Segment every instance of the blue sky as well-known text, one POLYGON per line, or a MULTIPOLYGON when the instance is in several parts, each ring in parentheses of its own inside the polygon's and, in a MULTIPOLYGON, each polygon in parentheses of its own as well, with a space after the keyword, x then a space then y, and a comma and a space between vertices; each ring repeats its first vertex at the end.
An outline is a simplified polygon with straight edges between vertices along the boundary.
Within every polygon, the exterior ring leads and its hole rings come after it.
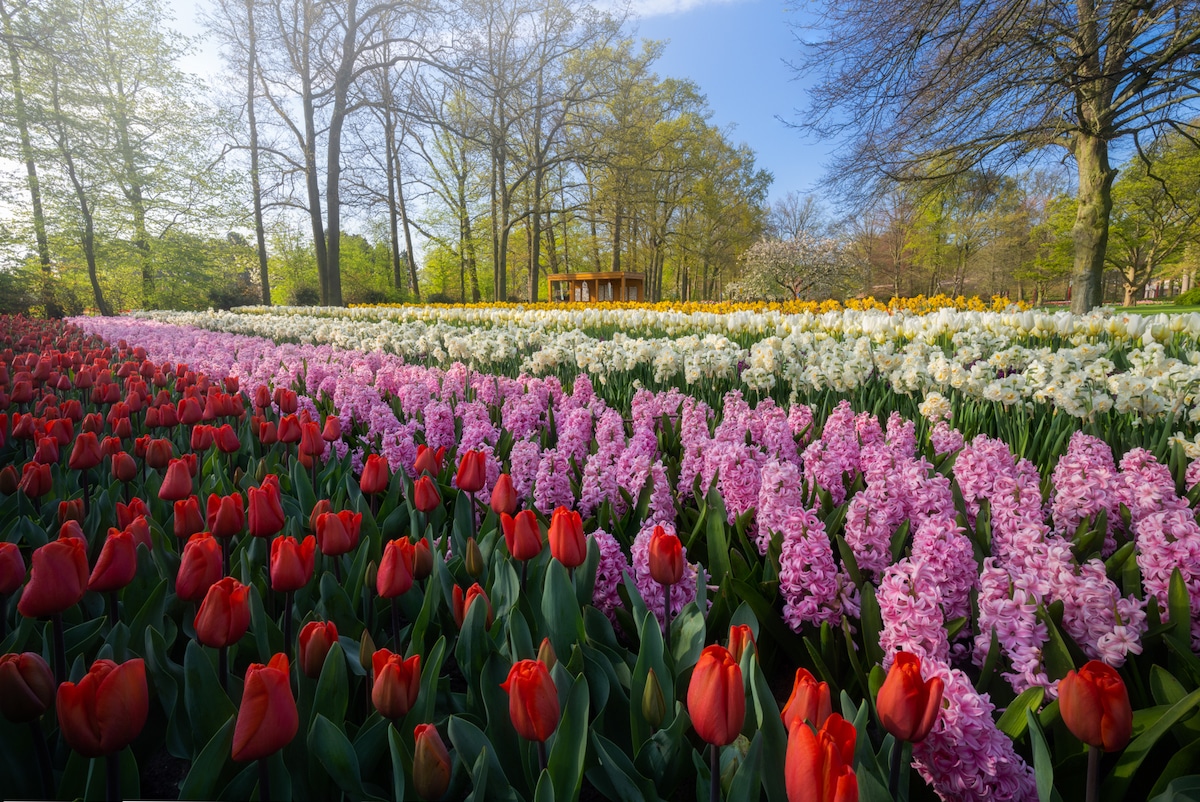
MULTIPOLYGON (((748 144, 756 153, 758 165, 772 172, 775 178, 770 191, 772 201, 792 191, 815 191, 829 156, 829 146, 807 138, 778 119, 794 120, 806 103, 804 88, 784 61, 798 57, 799 47, 789 23, 797 13, 786 9, 782 0, 634 0, 634 11, 638 16, 629 29, 641 37, 669 42, 655 69, 661 77, 687 78, 695 82, 707 98, 714 115, 710 121, 728 131, 731 141, 748 144)), ((197 9, 208 5, 202 0, 165 0, 179 30, 191 36, 200 32, 195 22, 197 9)), ((202 45, 183 67, 206 75, 219 68, 213 47, 202 45)))

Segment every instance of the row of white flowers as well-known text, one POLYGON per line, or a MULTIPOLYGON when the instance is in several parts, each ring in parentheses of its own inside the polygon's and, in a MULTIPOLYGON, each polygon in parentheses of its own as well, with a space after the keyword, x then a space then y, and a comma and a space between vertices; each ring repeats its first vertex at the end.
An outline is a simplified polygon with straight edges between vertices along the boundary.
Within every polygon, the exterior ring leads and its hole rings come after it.
POLYGON ((697 316, 645 310, 564 311, 529 309, 520 317, 511 309, 434 309, 416 320, 417 306, 408 318, 379 318, 381 312, 405 313, 408 309, 349 310, 278 308, 199 313, 145 312, 140 315, 168 322, 273 339, 397 353, 409 360, 442 363, 461 361, 479 371, 543 373, 585 371, 603 383, 637 371, 661 383, 681 382, 686 386, 720 379, 759 393, 775 389, 852 391, 870 382, 885 381, 895 392, 918 395, 956 390, 971 398, 1011 405, 1051 404, 1078 418, 1110 410, 1152 417, 1168 413, 1183 414, 1200 423, 1197 389, 1200 385, 1200 315, 1118 316, 1104 311, 1087 315, 940 311, 924 315, 850 311, 822 314, 734 313, 719 317, 737 318, 706 329, 706 325, 678 325, 679 336, 637 337, 618 332, 610 337, 595 337, 568 323, 576 318, 611 327, 628 318, 630 328, 664 328, 664 319, 697 316), (757 334, 747 349, 729 337, 732 331, 757 334))

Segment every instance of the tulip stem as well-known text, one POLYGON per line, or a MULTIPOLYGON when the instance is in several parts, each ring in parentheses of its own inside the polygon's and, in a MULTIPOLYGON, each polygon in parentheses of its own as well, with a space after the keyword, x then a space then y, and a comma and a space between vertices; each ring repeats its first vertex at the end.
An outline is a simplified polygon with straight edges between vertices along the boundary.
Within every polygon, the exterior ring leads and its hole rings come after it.
POLYGON ((1098 798, 1099 775, 1101 752, 1099 748, 1093 745, 1089 745, 1088 752, 1088 762, 1086 796, 1086 802, 1097 802, 1098 798))
POLYGON ((223 576, 230 576, 230 544, 231 538, 227 537, 222 537, 218 539, 220 540, 222 550, 223 572, 223 576))
POLYGON ((106 798, 108 802, 118 802, 122 799, 120 776, 120 751, 108 754, 105 758, 106 768, 106 798))
POLYGON ((720 762, 719 747, 715 744, 710 744, 710 802, 719 802, 721 795, 720 770, 720 762))
POLYGON ((90 471, 87 469, 81 470, 83 510, 83 515, 86 520, 89 512, 89 475, 90 471))
POLYGON ((52 771, 50 756, 39 720, 29 721, 31 738, 33 742, 39 766, 42 789, 47 799, 52 798, 54 794, 52 771))
POLYGON ((271 799, 270 792, 269 769, 269 758, 260 758, 258 762, 259 766, 259 798, 260 802, 267 802, 271 799))
POLYGON ((669 655, 671 652, 671 618, 670 601, 671 585, 663 584, 664 598, 664 655, 669 655))
POLYGON ((545 743, 544 741, 536 741, 539 764, 539 774, 547 769, 547 755, 545 743))
POLYGON ((294 591, 287 591, 285 595, 284 624, 284 633, 285 652, 289 660, 291 660, 292 650, 293 606, 293 597, 294 591))
POLYGON ((52 616, 52 625, 54 645, 56 685, 62 685, 66 680, 66 658, 64 626, 61 612, 52 616))
POLYGON ((901 758, 904 745, 903 741, 896 739, 891 750, 889 765, 889 794, 894 799, 898 798, 899 785, 901 765, 901 758))
POLYGON ((399 630, 400 632, 399 619, 398 597, 391 598, 391 626, 393 641, 393 647, 397 653, 401 653, 400 646, 399 630))
POLYGON ((0 593, 0 643, 6 639, 8 633, 7 618, 7 611, 8 599, 7 594, 0 593))
POLYGON ((228 692, 228 654, 227 647, 223 646, 218 649, 218 678, 223 691, 228 692))
POLYGON ((110 630, 115 628, 119 620, 118 613, 118 595, 116 589, 108 592, 108 607, 110 630))

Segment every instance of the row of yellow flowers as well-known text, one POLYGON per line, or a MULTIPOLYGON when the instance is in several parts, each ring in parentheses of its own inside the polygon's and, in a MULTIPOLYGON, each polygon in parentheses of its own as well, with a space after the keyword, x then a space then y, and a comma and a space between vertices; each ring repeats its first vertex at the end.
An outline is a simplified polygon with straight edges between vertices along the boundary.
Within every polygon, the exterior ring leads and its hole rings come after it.
MULTIPOLYGON (((535 304, 504 302, 458 303, 444 304, 419 304, 432 307, 516 309, 521 308, 534 308, 550 310, 569 310, 581 307, 604 310, 641 309, 664 312, 724 314, 738 312, 758 312, 771 311, 787 314, 813 313, 820 314, 833 311, 858 310, 902 311, 922 314, 948 308, 971 311, 1003 311, 1014 306, 1022 310, 1030 309, 1030 305, 1023 301, 1015 302, 1004 296, 992 296, 991 301, 975 296, 968 297, 939 294, 931 297, 923 295, 901 298, 893 298, 884 304, 872 297, 848 300, 844 303, 831 299, 823 301, 768 301, 748 302, 662 301, 654 303, 617 301, 589 303, 542 302, 535 304)), ((415 306, 411 304, 352 304, 351 308, 397 308, 415 306)))

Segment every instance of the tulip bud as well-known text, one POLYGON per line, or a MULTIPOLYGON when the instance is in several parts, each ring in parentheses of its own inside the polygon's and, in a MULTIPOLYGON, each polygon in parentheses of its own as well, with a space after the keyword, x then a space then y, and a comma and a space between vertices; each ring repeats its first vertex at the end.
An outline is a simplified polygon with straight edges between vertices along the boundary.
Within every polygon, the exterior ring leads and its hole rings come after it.
POLYGON ((119 665, 107 659, 97 660, 78 683, 65 682, 57 688, 56 710, 61 734, 71 748, 84 757, 98 757, 112 754, 125 748, 141 733, 149 713, 149 696, 143 659, 138 658, 119 665))
POLYGON ((539 647, 537 655, 537 659, 546 665, 548 669, 553 669, 557 662, 557 656, 551 642, 548 637, 544 637, 539 647))
POLYGON ((703 650, 693 672, 688 689, 687 700, 688 709, 693 725, 701 739, 708 743, 720 746, 731 744, 737 737, 744 723, 745 711, 745 693, 741 670, 726 648, 713 644, 703 650))
POLYGON ((50 470, 49 464, 40 464, 32 461, 25 464, 18 487, 28 498, 37 499, 49 492, 53 484, 53 479, 50 470))
POLYGON ((333 622, 312 621, 305 625, 299 633, 299 656, 301 671, 308 677, 312 679, 319 678, 327 656, 332 647, 338 640, 338 634, 336 626, 333 622))
POLYGON ((87 588, 92 591, 102 593, 118 590, 125 587, 133 581, 137 571, 137 560, 136 545, 133 535, 130 531, 110 528, 106 539, 88 582, 87 588))
POLYGON ((192 535, 185 544, 176 580, 176 596, 185 601, 199 601, 205 598, 210 587, 222 578, 223 572, 222 552, 219 542, 207 532, 199 532, 192 535))
POLYGON ((271 541, 269 564, 269 571, 272 589, 277 592, 293 592, 306 586, 311 579, 314 571, 316 544, 315 538, 310 534, 299 543, 295 538, 287 536, 276 538, 271 541))
POLYGON ((246 673, 242 698, 234 730, 232 757, 235 761, 252 761, 267 757, 285 747, 295 736, 299 727, 299 716, 290 685, 288 658, 282 653, 273 656, 268 665, 251 664, 246 673))
POLYGON ((249 587, 242 584, 232 577, 224 577, 209 588, 194 620, 194 625, 197 640, 204 645, 214 648, 226 647, 235 643, 246 633, 250 622, 249 587))
POLYGON ((832 713, 830 686, 825 682, 818 682, 808 670, 802 667, 797 669, 792 692, 781 713, 785 729, 790 730, 793 723, 797 721, 811 723, 813 727, 819 728, 832 713))
POLYGON ((441 799, 447 791, 451 775, 451 766, 449 753, 436 728, 431 724, 420 724, 415 727, 414 732, 413 781, 416 792, 422 799, 430 801, 441 799))
POLYGON ((486 455, 481 451, 467 451, 461 458, 455 480, 455 486, 468 493, 475 493, 482 489, 486 480, 486 455))
POLYGON ((433 480, 427 475, 421 475, 414 484, 413 502, 415 509, 427 514, 441 505, 441 497, 433 480))
POLYGON ((111 467, 111 472, 114 479, 123 483, 127 483, 133 480, 137 475, 137 465, 134 459, 127 452, 121 451, 116 453, 112 456, 111 467))
POLYGON ((27 618, 48 617, 66 610, 80 601, 86 589, 89 575, 85 542, 74 538, 54 540, 33 551, 31 575, 18 603, 18 611, 27 618))
POLYGON ((56 688, 53 673, 41 654, 30 652, 20 654, 12 653, 0 656, 0 715, 14 723, 24 723, 37 720, 54 702, 56 688))
POLYGON ((485 629, 490 629, 493 622, 493 611, 488 597, 483 589, 479 584, 475 582, 464 595, 460 586, 455 585, 452 592, 452 610, 457 626, 461 629, 473 603, 480 599, 486 604, 487 612, 486 616, 485 629))
POLYGON ((300 454, 311 457, 321 457, 325 452, 326 444, 321 437, 321 430, 315 422, 305 422, 301 427, 300 454))
POLYGON ((731 625, 729 636, 729 650, 735 662, 740 664, 744 653, 749 649, 756 651, 756 644, 752 630, 749 625, 731 625))
POLYGON ((317 519, 316 534, 318 549, 327 556, 339 556, 347 553, 357 546, 361 529, 362 513, 353 513, 347 509, 336 513, 324 513, 317 519))
POLYGON ((1074 736, 1084 743, 1107 752, 1118 751, 1128 745, 1132 732, 1132 711, 1127 689, 1117 670, 1101 662, 1093 660, 1084 665, 1078 672, 1071 670, 1059 683, 1059 707, 1063 721, 1074 736))
POLYGON ((506 473, 500 475, 493 488, 490 503, 491 509, 498 515, 505 514, 512 515, 517 510, 517 494, 510 475, 506 473))
POLYGON ((415 706, 420 690, 420 654, 415 654, 406 660, 401 655, 397 655, 386 649, 380 649, 374 652, 372 660, 373 674, 372 701, 375 707, 384 718, 397 719, 402 718, 415 706))
POLYGON ((480 577, 484 571, 483 557, 477 542, 474 537, 470 537, 467 542, 464 561, 466 569, 469 575, 474 578, 480 577))
POLYGON ((554 511, 549 531, 549 540, 552 556, 570 570, 583 564, 587 557, 587 542, 583 532, 582 520, 579 513, 560 506, 554 511))
POLYGON ((208 498, 206 510, 206 518, 207 528, 216 538, 229 538, 243 531, 245 520, 243 501, 239 492, 224 497, 213 493, 208 498))
POLYGON ((14 592, 24 583, 26 573, 24 561, 17 543, 7 542, 0 542, 0 596, 5 596, 14 592))
POLYGON ((158 492, 159 498, 168 501, 176 501, 186 498, 192 494, 193 482, 187 463, 181 459, 172 459, 168 465, 167 472, 158 492))
POLYGON ((501 686, 509 695, 509 710, 512 723, 519 735, 531 741, 545 742, 557 727, 560 716, 560 707, 556 687, 545 664, 536 660, 522 660, 513 665, 506 681, 501 686))
POLYGON ((381 562, 376 577, 375 586, 380 597, 385 598, 393 598, 406 594, 413 584, 413 569, 415 554, 413 544, 406 538, 389 541, 385 544, 381 562))
POLYGON ((439 448, 435 451, 422 444, 417 446, 417 455, 414 465, 414 473, 419 476, 423 473, 427 473, 436 478, 441 473, 442 463, 445 452, 445 447, 439 448))
POLYGON ((367 456, 360 479, 360 489, 366 496, 386 492, 389 481, 389 472, 387 460, 380 455, 372 454, 367 456))
POLYGON ((943 680, 936 676, 927 681, 923 680, 921 674, 921 660, 917 655, 906 652, 897 652, 894 661, 878 694, 876 703, 880 724, 898 740, 918 743, 924 740, 934 725, 940 712, 944 686, 943 680))
POLYGON ((327 442, 335 442, 341 439, 342 435, 342 428, 340 418, 334 415, 329 415, 326 418, 324 427, 321 434, 321 438, 327 442))
POLYGON ((270 537, 278 533, 283 527, 286 521, 282 506, 281 495, 278 477, 269 473, 258 488, 251 487, 248 492, 248 530, 252 537, 270 537))
POLYGON ((205 531, 205 521, 200 511, 198 498, 194 496, 189 496, 185 499, 174 502, 173 531, 176 538, 187 538, 198 532, 205 531))
POLYGON ((418 581, 422 581, 426 579, 431 575, 433 568, 433 557, 429 542, 427 538, 422 538, 414 544, 414 568, 413 572, 414 580, 418 581))
POLYGON ((364 628, 359 645, 360 664, 363 669, 371 672, 373 667, 372 662, 376 647, 368 629, 364 628))
POLYGON ((60 502, 57 509, 57 519, 60 525, 68 520, 74 520, 82 523, 84 519, 83 508, 83 500, 80 498, 60 502))
POLYGON ((655 526, 649 543, 648 558, 650 571, 653 579, 663 585, 668 586, 678 583, 682 578, 684 567, 681 543, 675 533, 669 533, 661 526, 655 526))
POLYGON ((509 551, 513 558, 522 561, 532 559, 542 552, 543 544, 541 532, 536 516, 532 510, 522 510, 514 517, 503 513, 500 517, 504 538, 509 551))
POLYGON ((100 450, 100 444, 95 432, 81 432, 76 439, 69 460, 69 467, 73 470, 88 470, 99 465, 103 457, 100 450))
POLYGON ((789 733, 784 770, 787 796, 789 800, 819 800, 823 802, 850 802, 859 800, 857 781, 853 768, 856 733, 854 726, 835 713, 831 715, 817 732, 801 721, 794 721, 789 733))
POLYGON ((662 688, 652 667, 648 671, 645 688, 642 695, 641 708, 643 716, 653 730, 659 730, 666 716, 666 706, 662 688))

